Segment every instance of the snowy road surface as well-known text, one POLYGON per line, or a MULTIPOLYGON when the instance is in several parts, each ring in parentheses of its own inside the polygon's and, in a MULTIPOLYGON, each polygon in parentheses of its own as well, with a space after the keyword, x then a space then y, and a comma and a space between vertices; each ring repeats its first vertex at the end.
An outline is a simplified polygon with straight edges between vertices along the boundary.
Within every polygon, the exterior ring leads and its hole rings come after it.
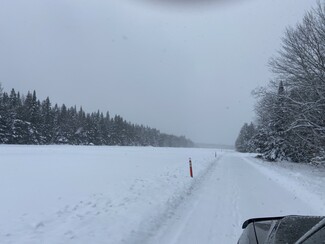
POLYGON ((260 161, 251 156, 229 151, 218 150, 216 159, 213 149, 142 148, 127 147, 16 146, 0 146, 0 192, 1 196, 0 209, 0 243, 74 243, 236 243, 241 233, 241 224, 246 218, 293 214, 325 215, 325 170, 306 165, 299 165, 287 163, 278 163, 272 164, 260 161), (194 169, 194 179, 189 178, 188 157, 192 157, 194 169))
POLYGON ((158 235, 154 237, 151 241, 157 243, 236 243, 241 232, 241 225, 245 219, 254 217, 283 215, 292 214, 325 214, 323 206, 321 209, 315 209, 307 202, 311 199, 301 199, 293 193, 288 191, 279 184, 275 182, 267 175, 262 174, 252 163, 249 163, 238 154, 234 153, 228 153, 215 162, 215 166, 200 186, 198 186, 192 196, 188 197, 188 202, 184 204, 183 208, 178 211, 170 222, 165 224, 169 227, 162 228, 158 235))

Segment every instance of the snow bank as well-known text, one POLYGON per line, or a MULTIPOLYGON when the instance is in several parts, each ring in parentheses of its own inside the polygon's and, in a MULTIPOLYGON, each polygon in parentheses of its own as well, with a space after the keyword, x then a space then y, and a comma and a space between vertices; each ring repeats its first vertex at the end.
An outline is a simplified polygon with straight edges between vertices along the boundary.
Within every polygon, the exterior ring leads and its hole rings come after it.
POLYGON ((0 150, 0 191, 1 195, 0 210, 0 243, 126 243, 135 243, 152 234, 158 228, 163 218, 168 218, 173 210, 191 190, 193 186, 208 169, 214 159, 215 150, 209 149, 195 149, 119 147, 47 146, 15 146, 1 145, 0 150), (188 157, 192 157, 195 179, 189 178, 188 157))
POLYGON ((325 167, 321 166, 317 166, 308 164, 303 164, 293 163, 285 161, 275 162, 269 162, 254 158, 252 156, 248 157, 245 154, 244 159, 256 168, 267 177, 283 187, 293 194, 298 198, 306 202, 310 206, 317 212, 321 215, 325 215, 325 167))

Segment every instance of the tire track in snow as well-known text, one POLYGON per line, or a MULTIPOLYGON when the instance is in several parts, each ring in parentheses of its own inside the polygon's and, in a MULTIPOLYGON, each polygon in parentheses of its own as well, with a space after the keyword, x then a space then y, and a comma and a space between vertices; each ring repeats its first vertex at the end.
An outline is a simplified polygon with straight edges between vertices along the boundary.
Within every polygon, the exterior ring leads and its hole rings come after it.
POLYGON ((124 241, 124 243, 153 243, 152 238, 155 238, 158 232, 160 232, 166 227, 168 222, 175 220, 175 215, 178 211, 180 207, 192 197, 206 180, 209 176, 213 172, 219 161, 223 157, 220 154, 215 160, 211 161, 207 168, 198 175, 194 177, 192 182, 180 195, 176 196, 172 196, 170 201, 168 202, 164 212, 160 213, 159 215, 147 220, 139 230, 135 231, 128 237, 124 241))
POLYGON ((175 212, 173 218, 165 222, 157 231, 156 235, 149 239, 147 243, 215 243, 231 243, 229 240, 237 241, 238 233, 237 229, 240 230, 237 225, 241 222, 238 213, 238 194, 236 189, 228 182, 229 178, 222 175, 228 175, 230 169, 221 165, 225 163, 223 158, 218 158, 218 163, 215 163, 207 172, 201 180, 201 184, 197 185, 191 195, 185 201, 181 202, 175 212), (229 228, 229 224, 221 223, 226 218, 235 219, 235 223, 230 224, 233 228, 229 228), (230 192, 228 201, 223 201, 222 196, 224 191, 230 192), (229 208, 229 203, 232 207, 229 208))
POLYGON ((161 225, 154 236, 147 241, 147 243, 175 243, 179 244, 204 243, 236 243, 242 231, 241 228, 242 222, 249 218, 295 214, 315 214, 315 211, 280 185, 276 184, 252 165, 242 158, 240 153, 230 152, 225 154, 206 176, 202 182, 185 201, 181 202, 175 212, 172 218, 161 225))
POLYGON ((325 204, 323 196, 318 195, 314 194, 298 182, 285 175, 285 171, 280 173, 274 169, 271 165, 263 165, 262 162, 258 162, 257 159, 243 157, 243 159, 257 170, 267 177, 271 179, 276 184, 287 190, 287 191, 291 193, 298 199, 306 203, 320 215, 325 215, 325 204))

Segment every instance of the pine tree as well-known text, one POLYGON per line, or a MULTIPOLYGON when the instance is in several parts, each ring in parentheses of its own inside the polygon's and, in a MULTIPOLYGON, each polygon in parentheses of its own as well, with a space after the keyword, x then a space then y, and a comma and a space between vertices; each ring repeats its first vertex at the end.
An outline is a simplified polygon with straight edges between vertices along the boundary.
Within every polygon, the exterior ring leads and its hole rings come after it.
POLYGON ((54 114, 51 107, 51 103, 49 97, 48 97, 42 102, 41 107, 41 114, 42 122, 40 127, 41 137, 41 142, 45 144, 49 144, 53 142, 54 130, 54 114))
POLYGON ((253 146, 252 145, 252 138, 255 136, 256 132, 254 124, 252 122, 249 126, 246 122, 241 129, 239 134, 236 140, 235 145, 237 151, 242 152, 254 152, 255 150, 253 146))
POLYGON ((137 146, 141 145, 146 146, 172 146, 177 147, 181 146, 186 147, 195 145, 183 136, 179 137, 160 133, 160 131, 143 125, 139 126, 126 121, 121 116, 115 115, 112 119, 108 112, 104 115, 99 111, 90 114, 83 111, 81 107, 77 113, 76 105, 68 109, 64 103, 61 107, 56 104, 52 109, 49 97, 42 101, 37 100, 36 91, 28 92, 26 96, 16 93, 13 88, 9 95, 3 91, 0 83, 0 143, 31 144, 62 144, 107 145, 119 145, 124 146, 128 145, 137 146))
POLYGON ((6 108, 4 100, 4 96, 3 89, 1 83, 0 84, 0 143, 8 143, 9 140, 8 135, 9 127, 7 123, 7 117, 6 108))

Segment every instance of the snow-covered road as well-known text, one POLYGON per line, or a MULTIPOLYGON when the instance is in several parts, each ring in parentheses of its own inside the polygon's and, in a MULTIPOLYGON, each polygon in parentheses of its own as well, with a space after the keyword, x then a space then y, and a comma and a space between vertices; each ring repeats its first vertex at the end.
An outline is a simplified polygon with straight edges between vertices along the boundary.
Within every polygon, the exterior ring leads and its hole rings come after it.
POLYGON ((148 243, 236 243, 241 232, 241 226, 243 221, 248 218, 267 216, 275 216, 291 214, 324 215, 324 208, 313 209, 313 204, 308 204, 309 199, 303 199, 304 196, 299 197, 271 179, 272 172, 268 175, 261 173, 255 165, 252 159, 243 158, 243 155, 236 153, 227 153, 217 160, 206 178, 184 202, 184 203, 175 213, 172 219, 166 222, 157 235, 150 239, 148 243))
POLYGON ((231 151, 217 150, 217 158, 215 158, 216 150, 208 149, 146 148, 126 147, 83 147, 61 146, 9 146, 1 145, 0 150, 0 243, 36 244, 43 243, 55 244, 112 243, 236 243, 241 233, 242 222, 248 218, 292 214, 325 215, 325 169, 289 163, 268 163, 255 159, 252 155, 242 154, 231 151), (193 157, 194 178, 189 178, 188 157, 193 157))

